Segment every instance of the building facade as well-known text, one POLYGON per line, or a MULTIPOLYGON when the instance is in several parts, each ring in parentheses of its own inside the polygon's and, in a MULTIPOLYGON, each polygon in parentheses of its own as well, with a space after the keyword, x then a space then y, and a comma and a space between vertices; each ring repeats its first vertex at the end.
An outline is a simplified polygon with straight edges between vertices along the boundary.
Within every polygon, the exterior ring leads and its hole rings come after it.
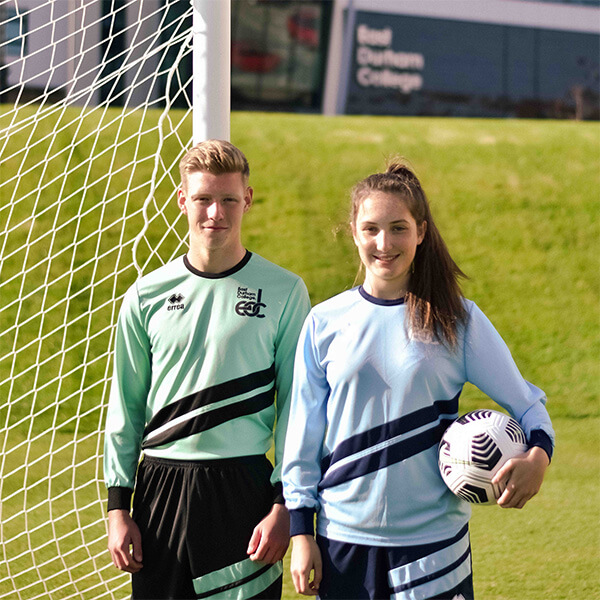
POLYGON ((440 0, 433 2, 413 2, 409 0, 337 0, 332 23, 324 106, 325 113, 506 117, 599 118, 600 6, 598 2, 565 3, 522 0, 440 0))
MULTIPOLYGON (((231 14, 231 88, 233 109, 325 112, 329 114, 368 114, 599 119, 600 0, 477 0, 233 0, 231 14)), ((0 99, 5 102, 21 101, 45 89, 48 99, 70 97, 77 105, 95 105, 104 102, 119 106, 164 103, 169 67, 177 56, 178 44, 168 49, 166 41, 175 38, 182 44, 191 25, 188 0, 62 0, 58 2, 11 0, 0 3, 0 99), (150 33, 162 30, 159 40, 150 33)), ((188 54, 179 63, 177 80, 190 87, 193 62, 188 54)), ((184 106, 192 94, 174 93, 173 106, 184 106)))

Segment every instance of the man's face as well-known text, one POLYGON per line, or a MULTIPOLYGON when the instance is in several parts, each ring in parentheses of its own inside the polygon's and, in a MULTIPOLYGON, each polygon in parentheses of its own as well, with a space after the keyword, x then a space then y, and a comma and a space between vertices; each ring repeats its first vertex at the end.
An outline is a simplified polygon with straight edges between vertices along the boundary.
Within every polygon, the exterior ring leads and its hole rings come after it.
POLYGON ((208 172, 195 172, 187 175, 182 187, 178 191, 178 205, 188 220, 191 242, 207 250, 225 250, 238 251, 241 246, 241 224, 244 213, 250 208, 252 201, 252 188, 246 186, 241 173, 230 173, 215 175, 208 172))

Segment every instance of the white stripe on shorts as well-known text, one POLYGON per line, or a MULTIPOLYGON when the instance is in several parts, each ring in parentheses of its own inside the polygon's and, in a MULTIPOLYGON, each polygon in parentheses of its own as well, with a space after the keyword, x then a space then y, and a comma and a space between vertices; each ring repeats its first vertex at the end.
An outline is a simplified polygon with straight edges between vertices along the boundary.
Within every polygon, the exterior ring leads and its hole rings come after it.
POLYGON ((388 574, 389 586, 394 590, 391 597, 394 600, 425 600, 452 589, 471 574, 471 559, 469 535, 468 531, 460 540, 445 548, 413 562, 391 570, 388 574))
POLYGON ((240 562, 197 578, 193 580, 194 589, 198 598, 210 598, 210 600, 242 600, 253 597, 263 591, 276 581, 283 573, 282 560, 270 565, 246 559, 240 562))

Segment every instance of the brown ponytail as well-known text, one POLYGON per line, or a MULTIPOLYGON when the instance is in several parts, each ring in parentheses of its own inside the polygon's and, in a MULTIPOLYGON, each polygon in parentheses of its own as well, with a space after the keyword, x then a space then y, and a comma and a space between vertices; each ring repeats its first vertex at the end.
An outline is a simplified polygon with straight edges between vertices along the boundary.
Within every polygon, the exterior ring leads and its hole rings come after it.
POLYGON ((372 175, 357 184, 352 193, 351 220, 355 224, 360 204, 371 192, 378 191, 398 195, 406 204, 419 227, 427 221, 426 232, 423 241, 417 248, 406 297, 407 321, 412 333, 420 338, 435 340, 454 346, 457 340, 457 326, 466 321, 466 312, 458 279, 467 277, 453 260, 441 235, 434 222, 426 195, 416 175, 404 162, 395 159, 388 164, 386 172, 372 175))

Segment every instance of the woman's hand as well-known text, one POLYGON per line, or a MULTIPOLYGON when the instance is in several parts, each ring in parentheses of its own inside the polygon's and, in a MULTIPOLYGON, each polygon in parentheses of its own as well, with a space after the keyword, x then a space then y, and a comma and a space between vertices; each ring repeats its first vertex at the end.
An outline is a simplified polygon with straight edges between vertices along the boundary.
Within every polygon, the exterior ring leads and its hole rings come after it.
POLYGON ((320 550, 313 536, 311 535, 297 535, 292 538, 291 571, 293 582, 296 590, 299 594, 317 596, 322 576, 322 563, 320 550), (310 578, 311 572, 313 573, 312 581, 310 578))
POLYGON ((497 502, 502 508, 522 508, 533 496, 537 494, 542 484, 545 471, 549 463, 549 457, 541 447, 532 447, 525 453, 508 461, 492 479, 492 483, 500 485, 504 490, 497 502))

